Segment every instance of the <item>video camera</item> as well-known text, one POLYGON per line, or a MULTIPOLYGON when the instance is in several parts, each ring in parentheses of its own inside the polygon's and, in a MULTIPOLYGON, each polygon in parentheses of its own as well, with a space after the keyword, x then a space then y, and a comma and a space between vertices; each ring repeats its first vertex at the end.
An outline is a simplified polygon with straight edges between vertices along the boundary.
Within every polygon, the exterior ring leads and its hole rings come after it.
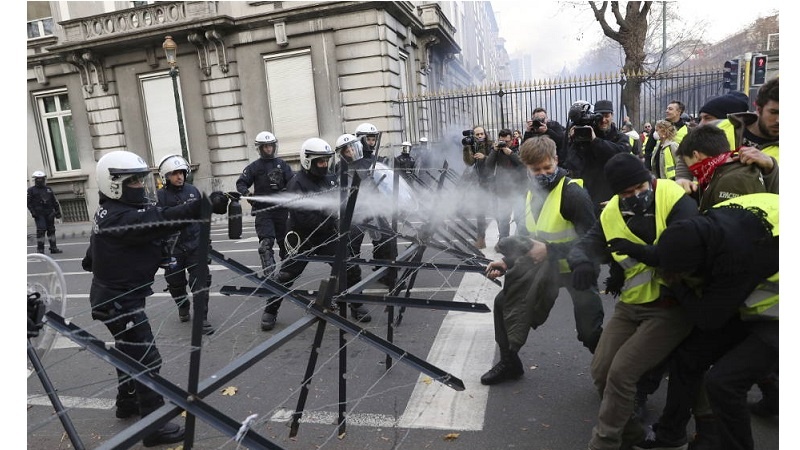
POLYGON ((569 121, 575 125, 574 127, 573 142, 587 142, 591 141, 592 132, 591 128, 599 124, 603 118, 603 114, 592 112, 590 103, 583 101, 578 101, 571 106, 568 115, 569 121))
POLYGON ((507 147, 507 142, 502 140, 498 140, 496 144, 496 148, 498 149, 502 149, 507 147))
POLYGON ((475 143, 474 135, 474 131, 471 129, 467 130, 463 130, 462 132, 462 136, 465 136, 462 140, 461 142, 463 146, 473 146, 475 143))

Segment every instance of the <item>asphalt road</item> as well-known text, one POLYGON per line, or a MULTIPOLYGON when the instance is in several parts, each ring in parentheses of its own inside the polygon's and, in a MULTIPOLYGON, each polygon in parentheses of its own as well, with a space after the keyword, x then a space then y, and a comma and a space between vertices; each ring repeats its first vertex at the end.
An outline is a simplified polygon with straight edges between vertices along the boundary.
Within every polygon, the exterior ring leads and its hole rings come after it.
MULTIPOLYGON (((392 342, 410 355, 418 357, 462 380, 465 390, 455 390, 420 373, 411 357, 393 358, 388 365, 386 355, 364 338, 348 336, 342 348, 338 329, 326 325, 297 434, 290 438, 289 417, 297 405, 317 326, 313 325, 261 360, 248 365, 245 371, 202 400, 239 424, 249 417, 252 430, 285 449, 495 449, 510 448, 540 450, 586 449, 600 401, 589 376, 590 355, 576 339, 571 303, 563 289, 547 323, 531 333, 520 355, 527 369, 522 379, 490 387, 480 385, 478 378, 496 362, 491 313, 456 312, 424 308, 406 308, 401 325, 395 328, 392 342), (339 366, 343 347, 346 351, 347 431, 340 436, 336 422, 339 406, 339 366)), ((68 411, 68 415, 86 448, 98 448, 137 421, 114 418, 115 374, 113 366, 61 336, 43 358, 44 366, 68 411)), ((220 296, 221 286, 254 286, 226 268, 213 264, 209 319, 218 332, 202 339, 200 383, 262 343, 308 315, 301 307, 284 300, 275 330, 263 333, 258 326, 265 299, 253 296, 220 296)), ((190 323, 180 323, 160 271, 147 309, 164 363, 161 376, 184 389, 188 382, 190 354, 190 323)), ((100 339, 110 341, 108 330, 89 316, 88 289, 92 275, 81 270, 80 261, 88 244, 88 235, 80 230, 69 232, 58 241, 65 253, 53 256, 65 274, 68 296, 65 318, 100 339)), ((478 274, 423 269, 416 280, 413 297, 484 303, 490 307, 498 287, 478 274)), ((27 449, 60 449, 73 448, 36 375, 27 376, 27 449)), ((258 269, 257 242, 250 221, 241 240, 228 240, 224 223, 212 227, 213 249, 254 269, 258 269)), ((196 421, 195 449, 240 448, 234 440, 206 421, 196 421)), ((752 419, 757 450, 778 449, 778 420, 752 419)), ((315 290, 329 270, 326 264, 311 263, 294 288, 315 290)), ((388 327, 387 314, 383 305, 368 305, 374 318, 364 329, 385 339, 388 327)), ((649 402, 647 422, 656 420, 664 399, 666 381, 649 402)), ((454 263, 452 256, 428 249, 424 261, 454 263)), ((492 222, 488 231, 486 256, 496 240, 496 228, 492 222)), ((382 296, 387 291, 375 282, 363 292, 382 296)), ((603 295, 607 320, 613 311, 614 299, 603 295)), ((35 245, 29 239, 28 252, 35 252, 35 245)))

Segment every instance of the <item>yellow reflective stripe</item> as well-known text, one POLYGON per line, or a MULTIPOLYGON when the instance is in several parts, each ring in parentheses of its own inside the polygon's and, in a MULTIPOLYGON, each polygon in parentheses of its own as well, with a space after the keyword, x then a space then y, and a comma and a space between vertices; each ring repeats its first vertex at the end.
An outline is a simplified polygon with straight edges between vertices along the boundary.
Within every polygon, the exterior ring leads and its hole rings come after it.
POLYGON ((652 270, 646 270, 633 275, 632 277, 626 278, 625 283, 624 281, 623 291, 646 285, 653 281, 653 275, 652 270))
POLYGON ((536 236, 542 240, 552 243, 559 242, 563 242, 576 239, 577 238, 577 234, 574 228, 556 232, 551 232, 540 230, 536 230, 536 236))

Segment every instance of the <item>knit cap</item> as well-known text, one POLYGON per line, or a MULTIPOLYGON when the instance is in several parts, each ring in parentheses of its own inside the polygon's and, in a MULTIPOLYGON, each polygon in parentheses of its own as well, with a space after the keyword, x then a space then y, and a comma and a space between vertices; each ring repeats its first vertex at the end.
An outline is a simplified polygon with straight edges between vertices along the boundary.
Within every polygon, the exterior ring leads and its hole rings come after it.
POLYGON ((705 113, 720 119, 726 119, 728 114, 748 111, 749 103, 748 97, 743 93, 735 91, 727 94, 710 99, 700 109, 699 113, 705 113))
POLYGON ((608 160, 604 167, 605 176, 612 191, 617 194, 632 186, 640 184, 651 179, 651 174, 643 165, 639 158, 629 153, 618 153, 608 160))

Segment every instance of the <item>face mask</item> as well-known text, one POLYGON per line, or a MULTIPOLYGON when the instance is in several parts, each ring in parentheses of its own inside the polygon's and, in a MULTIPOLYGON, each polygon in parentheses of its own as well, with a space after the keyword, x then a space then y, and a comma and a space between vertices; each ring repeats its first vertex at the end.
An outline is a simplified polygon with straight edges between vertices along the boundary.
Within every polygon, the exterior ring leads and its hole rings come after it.
POLYGON ((651 188, 630 197, 621 199, 622 207, 624 210, 632 212, 637 215, 643 215, 654 202, 654 193, 651 188))
POLYGON ((144 187, 138 188, 129 187, 124 185, 122 194, 119 200, 125 203, 135 205, 143 205, 148 203, 146 199, 144 187))
POLYGON ((35 178, 34 183, 35 181, 35 186, 40 187, 44 187, 45 185, 45 179, 43 178, 35 178))
POLYGON ((552 190, 552 185, 558 176, 559 171, 557 170, 551 174, 546 173, 535 175, 534 178, 535 184, 540 188, 548 190, 552 190))

